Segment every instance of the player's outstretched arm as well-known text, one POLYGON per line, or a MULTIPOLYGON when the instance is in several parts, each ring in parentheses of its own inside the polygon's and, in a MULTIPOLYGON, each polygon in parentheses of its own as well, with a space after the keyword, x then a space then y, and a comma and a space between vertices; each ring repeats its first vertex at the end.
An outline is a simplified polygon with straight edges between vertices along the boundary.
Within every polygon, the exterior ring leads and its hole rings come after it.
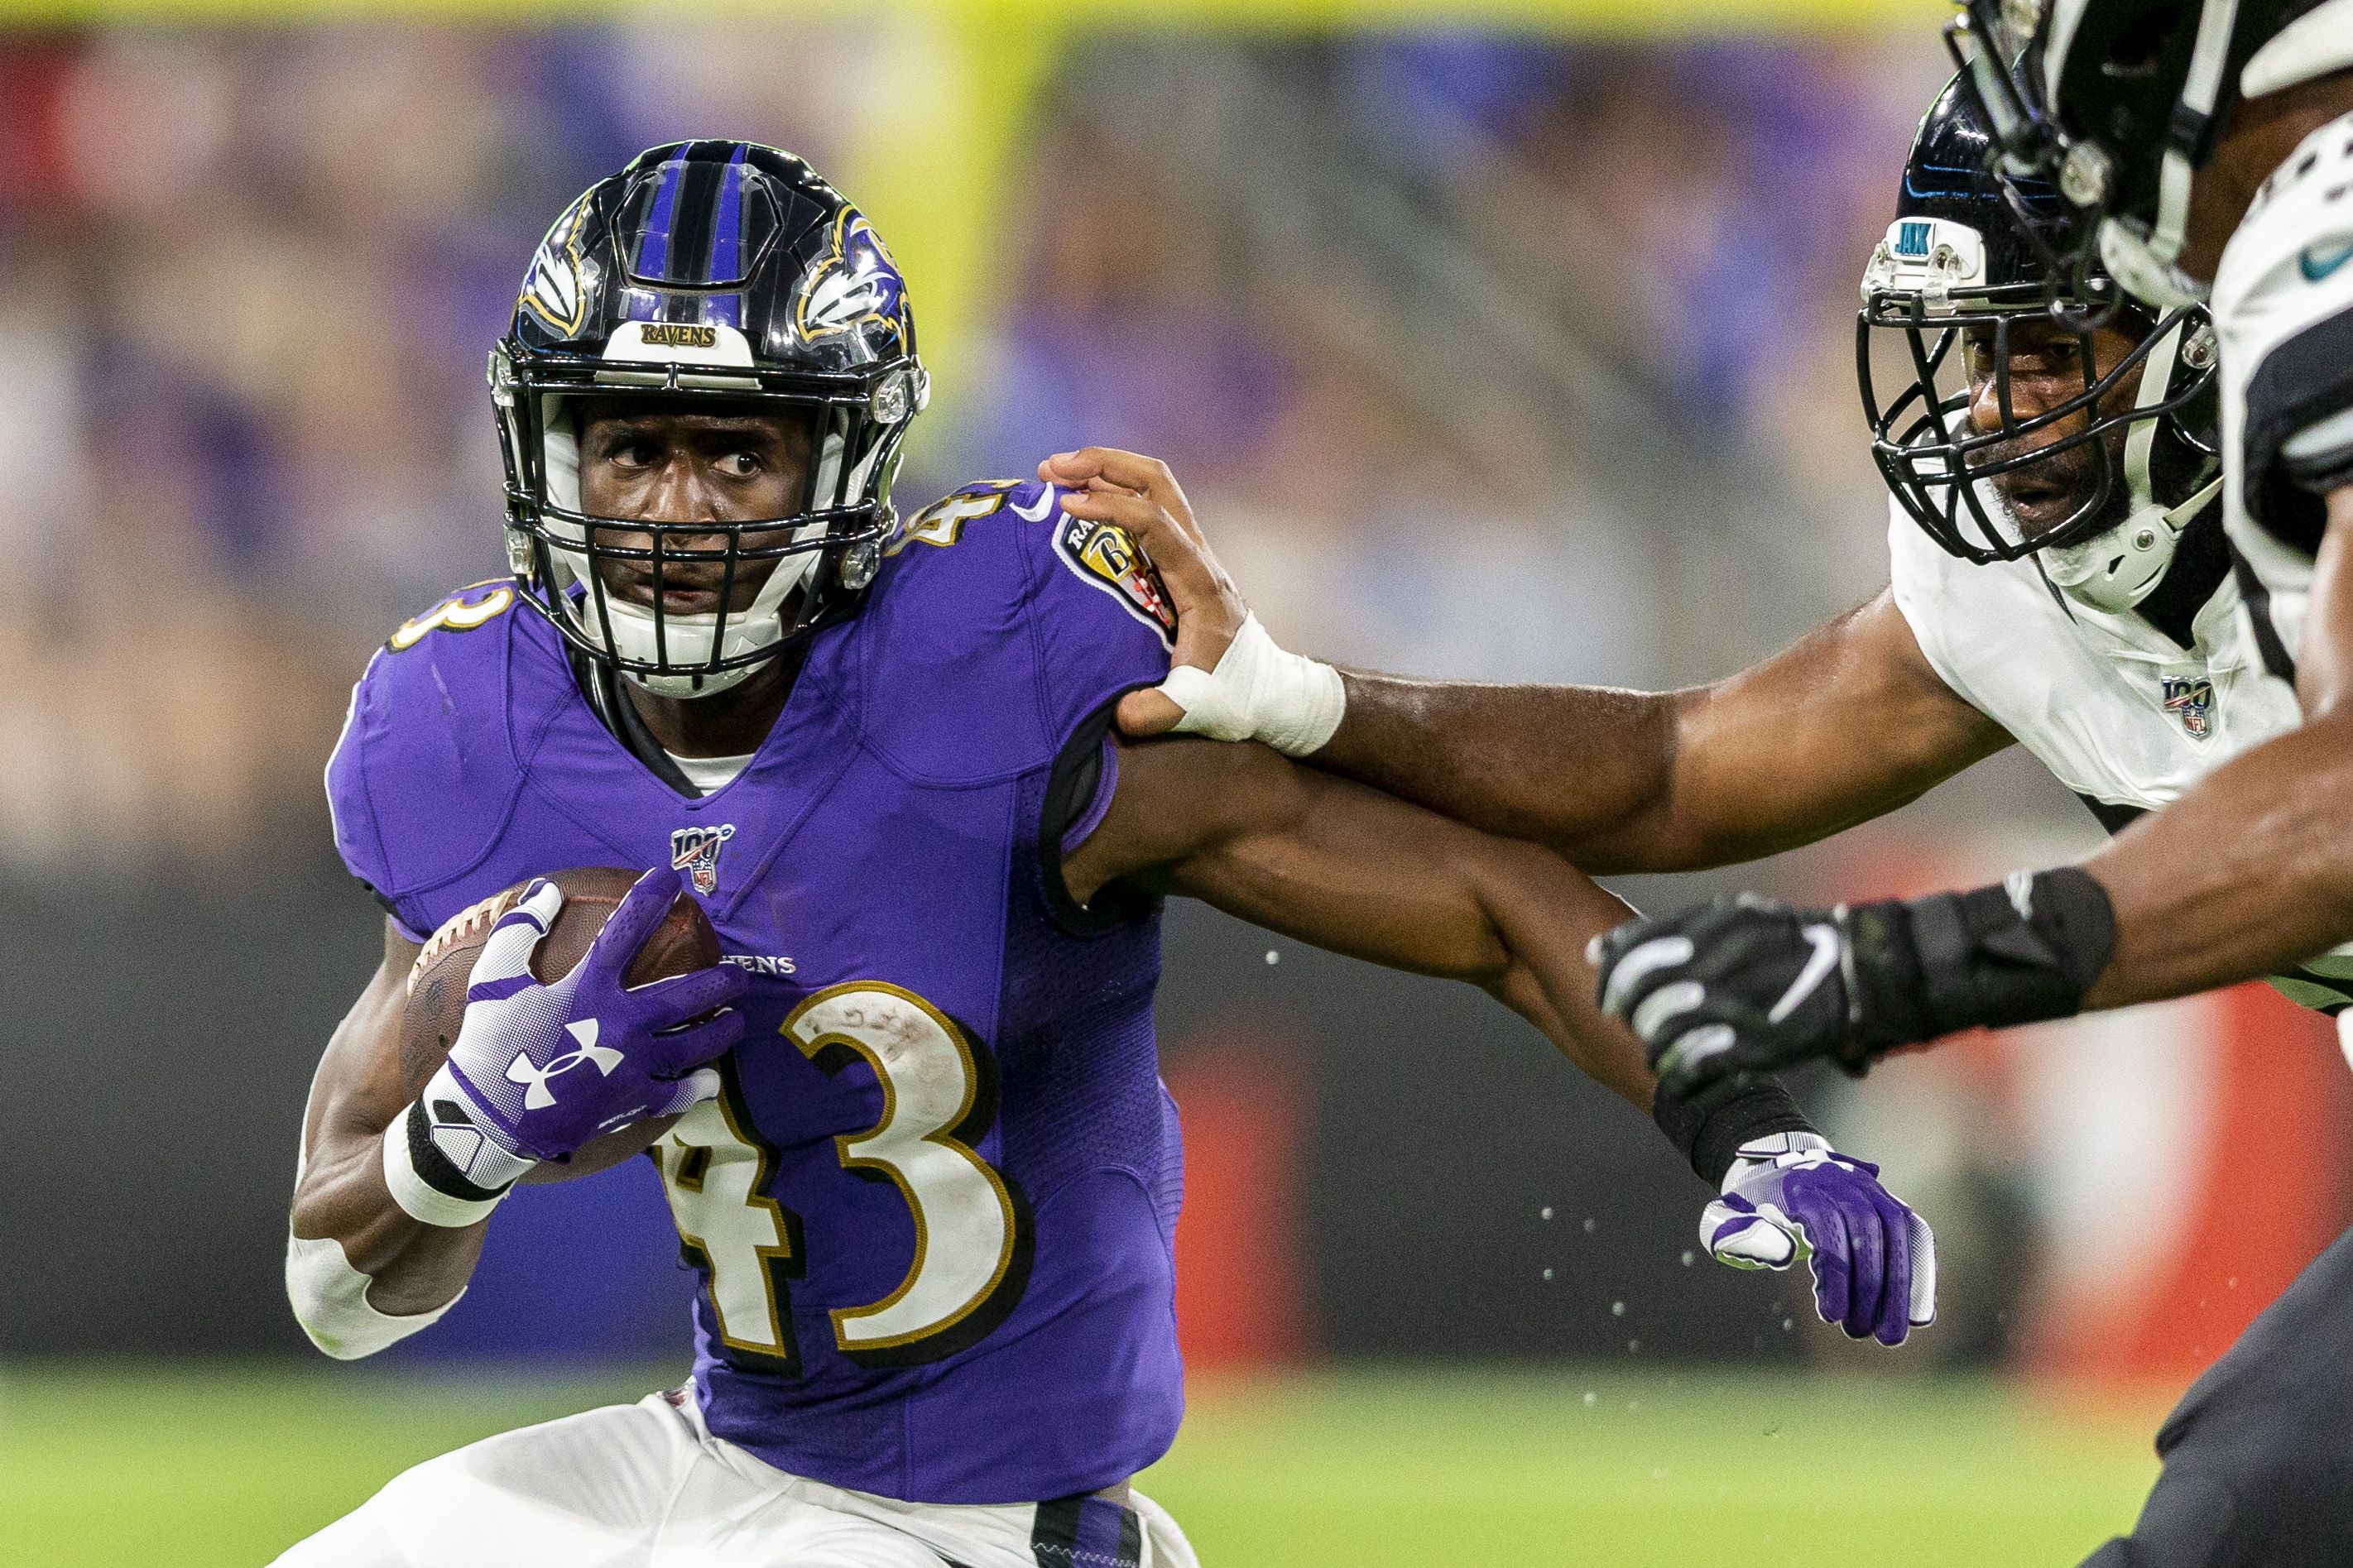
POLYGON ((1640 1044, 1596 1008, 1586 942, 1626 916, 1627 906, 1546 849, 1488 836, 1366 787, 1294 764, 1263 747, 1170 738, 1122 745, 1113 797, 1099 826, 1063 859, 1064 884, 1083 903, 1113 880, 1192 896, 1271 930, 1375 963, 1479 984, 1525 1016, 1590 1076, 1647 1110, 1719 1194, 1703 1215, 1702 1237, 1717 1258, 1738 1267, 1780 1268, 1811 1259, 1818 1312, 1852 1335, 1894 1343, 1934 1317, 1934 1246, 1926 1226, 1876 1183, 1876 1169, 1834 1153, 1776 1085, 1752 1085, 1698 1107, 1656 1103, 1640 1044))
POLYGON ((1551 853, 1534 845, 1487 836, 1360 785, 1293 763, 1267 749, 1176 737, 1120 744, 1116 791, 1101 825, 1064 862, 1065 885, 1082 902, 1113 879, 1198 898, 1254 923, 1356 958, 1479 984, 1527 1017, 1589 1076, 1645 1109, 1654 1083, 1636 1038, 1594 1006, 1585 941, 1628 917, 1628 906, 1551 853))
POLYGON ((406 1080, 397 1052, 407 974, 420 950, 387 921, 381 965, 332 1037, 313 1080, 305 1117, 301 1160, 292 1205, 287 1286, 298 1319, 322 1350, 340 1358, 368 1354, 432 1322, 460 1293, 481 1250, 485 1223, 455 1229, 421 1224, 398 1208, 386 1186, 381 1157, 384 1131, 406 1109, 423 1085, 406 1080))
POLYGON ((1463 684, 1345 672, 1346 716, 1316 763, 1479 826, 1542 840, 1595 874, 1681 870, 1745 862, 1808 844, 1895 809, 2010 742, 2005 731, 1947 687, 1926 658, 1894 597, 1886 593, 1820 626, 1778 655, 1712 685, 1658 695, 1567 686, 1463 684))
POLYGON ((1747 1074, 1827 1058, 1859 1074, 1885 1052, 1978 1026, 2007 1026, 2188 994, 2283 972, 2353 936, 2353 843, 2344 805, 2353 795, 2353 489, 2333 493, 2298 651, 2299 691, 2307 722, 2213 771, 2170 805, 2143 819, 2084 862, 1973 890, 1828 910, 1792 909, 1746 895, 1623 927, 1596 944, 1607 1009, 1641 1032, 1668 1096, 1693 1094, 1747 1074))
POLYGON ((1073 489, 1065 510, 1126 527, 1154 559, 1179 618, 1174 670, 1164 687, 1129 694, 1119 710, 1122 728, 1137 736, 1179 730, 1227 740, 1256 739, 1473 826, 1546 844, 1592 873, 1682 870, 1752 859, 1811 842, 1896 807, 2008 743, 2009 736, 1941 681, 1889 593, 1826 625, 1772 659, 1714 685, 1662 694, 1573 686, 1454 684, 1331 669, 1282 651, 1269 640, 1216 558, 1172 473, 1154 458, 1091 447, 1042 464, 1041 476, 1073 489))

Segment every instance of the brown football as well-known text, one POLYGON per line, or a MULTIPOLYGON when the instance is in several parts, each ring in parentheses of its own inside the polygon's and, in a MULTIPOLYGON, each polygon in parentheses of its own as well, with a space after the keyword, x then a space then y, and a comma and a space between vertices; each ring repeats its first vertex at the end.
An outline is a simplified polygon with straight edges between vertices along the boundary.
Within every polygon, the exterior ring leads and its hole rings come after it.
MULTIPOLYGON (((398 1048, 403 1094, 411 1099, 420 1093, 446 1058, 462 1022, 471 970, 495 922, 521 898, 528 880, 462 910, 433 933, 412 964, 398 1048)), ((553 927, 533 954, 532 973, 543 983, 562 978, 579 962, 641 872, 596 866, 548 873, 565 899, 553 927)), ((717 934, 700 905, 683 890, 642 946, 626 976, 627 984, 639 985, 710 966, 722 958, 717 934)), ((558 1182, 605 1171, 651 1146, 677 1119, 662 1116, 622 1129, 579 1149, 568 1163, 543 1162, 523 1176, 523 1182, 558 1182)))

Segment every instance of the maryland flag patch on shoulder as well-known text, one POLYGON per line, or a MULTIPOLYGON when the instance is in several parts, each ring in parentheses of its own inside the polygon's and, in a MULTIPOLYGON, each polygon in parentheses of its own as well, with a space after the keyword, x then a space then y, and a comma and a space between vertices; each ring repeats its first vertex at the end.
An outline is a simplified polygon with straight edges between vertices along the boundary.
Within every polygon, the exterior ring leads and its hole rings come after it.
POLYGON ((1154 629, 1165 643, 1173 646, 1176 619, 1164 586, 1152 564, 1127 531, 1114 524, 1064 515, 1056 525, 1054 542, 1058 556, 1084 581, 1117 599, 1132 616, 1154 629))

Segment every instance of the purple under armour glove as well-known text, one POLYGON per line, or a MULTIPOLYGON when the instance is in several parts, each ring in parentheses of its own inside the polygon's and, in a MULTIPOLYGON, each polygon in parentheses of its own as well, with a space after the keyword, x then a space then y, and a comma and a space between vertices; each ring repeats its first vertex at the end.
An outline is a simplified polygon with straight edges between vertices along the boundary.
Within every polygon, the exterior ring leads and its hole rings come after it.
POLYGON ((740 1000, 747 980, 741 968, 723 964, 633 988, 623 984, 628 968, 681 890, 676 872, 654 869, 639 879, 622 900, 583 958, 563 978, 543 985, 530 973, 530 959, 563 906, 563 895, 553 883, 537 880, 494 927, 473 969, 459 1039, 422 1100, 430 1106, 446 1087, 462 1096, 469 1119, 491 1146, 520 1160, 560 1160, 600 1136, 649 1118, 681 1113, 719 1093, 719 1075, 706 1066, 734 1045, 744 1033, 743 1016, 732 1009, 703 1016, 740 1000))
POLYGON ((1837 1153, 1818 1133, 1778 1133, 1743 1145, 1724 1183, 1722 1195, 1708 1205, 1702 1216, 1701 1238, 1717 1260, 1736 1268, 1782 1269, 1800 1260, 1810 1260, 1818 1314, 1853 1339, 1874 1338, 1890 1347, 1903 1343, 1911 1330, 1934 1321, 1936 1277, 1934 1237, 1927 1223, 1878 1183, 1878 1166, 1837 1153))

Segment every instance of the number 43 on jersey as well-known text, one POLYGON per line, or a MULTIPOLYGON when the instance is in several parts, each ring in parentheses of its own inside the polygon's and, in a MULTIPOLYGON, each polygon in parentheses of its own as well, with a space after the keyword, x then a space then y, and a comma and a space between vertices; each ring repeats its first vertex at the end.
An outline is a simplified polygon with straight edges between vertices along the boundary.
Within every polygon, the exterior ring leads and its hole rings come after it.
MULTIPOLYGON (((965 1140, 984 1133, 994 1115, 993 1066, 953 1022, 913 993, 877 982, 853 982, 810 995, 786 1020, 780 1032, 828 1075, 865 1061, 883 1091, 883 1114, 870 1129, 835 1140, 842 1168, 874 1172, 897 1185, 914 1223, 913 1258, 898 1287, 879 1300, 830 1312, 836 1348, 862 1365, 913 1364, 934 1360, 969 1345, 995 1326, 1020 1293, 1029 1247, 1025 1209, 999 1174, 965 1140)), ((800 1364, 789 1308, 789 1284, 805 1268, 797 1218, 765 1194, 776 1159, 737 1112, 733 1081, 727 1093, 688 1114, 656 1148, 685 1254, 704 1272, 720 1337, 731 1359, 751 1367, 788 1373, 800 1364)))

